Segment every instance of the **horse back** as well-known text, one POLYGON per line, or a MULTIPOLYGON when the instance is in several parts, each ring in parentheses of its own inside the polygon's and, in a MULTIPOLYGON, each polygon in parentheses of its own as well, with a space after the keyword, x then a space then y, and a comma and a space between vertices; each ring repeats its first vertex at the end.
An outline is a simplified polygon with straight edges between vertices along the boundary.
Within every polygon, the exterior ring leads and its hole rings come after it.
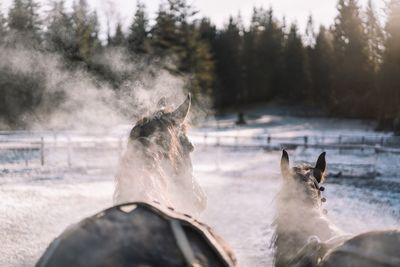
POLYGON ((375 231, 360 234, 348 240, 341 245, 329 251, 318 266, 323 267, 361 267, 359 266, 367 267, 396 267, 400 266, 400 229, 395 230, 375 231))
POLYGON ((142 203, 130 203, 111 208, 86 219, 68 229, 52 242, 35 267, 84 267, 107 267, 118 266, 123 267, 127 266, 134 267, 151 266, 176 267, 187 266, 187 262, 184 256, 171 227, 171 221, 178 222, 186 236, 193 253, 200 266, 219 267, 230 267, 236 264, 233 254, 223 241, 219 238, 206 226, 186 215, 177 213, 171 209, 142 203))

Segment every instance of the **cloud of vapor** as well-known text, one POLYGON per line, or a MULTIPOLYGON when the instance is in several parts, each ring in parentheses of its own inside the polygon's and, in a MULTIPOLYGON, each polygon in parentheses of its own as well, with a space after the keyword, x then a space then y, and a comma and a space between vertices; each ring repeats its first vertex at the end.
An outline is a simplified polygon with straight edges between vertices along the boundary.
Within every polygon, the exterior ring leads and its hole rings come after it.
MULTIPOLYGON (((173 76, 148 59, 144 58, 131 59, 123 48, 108 48, 94 57, 93 62, 102 75, 97 75, 79 66, 67 66, 61 56, 27 48, 14 48, 0 47, 0 70, 5 70, 19 77, 28 77, 40 84, 40 90, 35 91, 37 102, 35 108, 24 112, 20 118, 24 127, 35 129, 73 129, 88 130, 109 128, 115 125, 134 122, 139 118, 147 115, 157 109, 157 103, 161 97, 166 97, 169 104, 176 105, 185 98, 185 78, 173 76), (116 81, 116 84, 111 84, 110 80, 116 81)), ((29 84, 31 80, 27 80, 25 92, 20 93, 23 95, 30 91, 29 84)), ((5 99, 12 110, 13 99, 5 99)), ((0 79, 11 79, 3 75, 0 79)))

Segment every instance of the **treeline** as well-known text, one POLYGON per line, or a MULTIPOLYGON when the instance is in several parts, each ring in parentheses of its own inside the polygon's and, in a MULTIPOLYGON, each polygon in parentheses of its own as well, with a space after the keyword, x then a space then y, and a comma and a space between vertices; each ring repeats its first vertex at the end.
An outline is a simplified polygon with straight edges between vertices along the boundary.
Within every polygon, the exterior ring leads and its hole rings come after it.
MULTIPOLYGON (((187 88, 196 96, 206 95, 212 98, 217 109, 221 109, 274 101, 279 103, 315 106, 332 116, 379 119, 381 128, 399 131, 400 127, 400 0, 390 0, 385 10, 385 25, 381 25, 381 18, 370 1, 364 10, 356 0, 339 0, 337 6, 338 13, 331 27, 320 26, 316 33, 312 17, 308 21, 306 33, 300 33, 296 24, 287 25, 284 19, 280 20, 275 17, 272 9, 254 8, 250 23, 244 23, 240 16, 230 18, 222 29, 218 29, 208 18, 199 18, 196 9, 184 0, 169 0, 161 3, 154 22, 149 20, 145 5, 139 0, 128 31, 124 32, 120 23, 113 29, 108 29, 107 41, 99 39, 99 18, 84 0, 75 1, 71 11, 67 11, 64 0, 50 2, 49 11, 43 16, 39 15, 39 4, 34 0, 14 0, 7 14, 0 14, 0 47, 27 48, 62 55, 68 68, 79 66, 108 82, 117 90, 129 75, 117 75, 110 67, 99 63, 95 56, 110 48, 121 47, 127 50, 131 61, 144 60, 149 64, 156 64, 176 75, 181 75, 187 79, 187 88)), ((18 117, 19 113, 8 103, 11 96, 23 108, 34 109, 43 96, 32 92, 40 89, 41 75, 24 81, 16 77, 12 70, 2 67, 0 71, 0 114, 3 118, 18 117)))
POLYGON ((320 108, 332 116, 359 118, 374 118, 380 121, 380 128, 400 131, 400 1, 396 0, 389 1, 385 11, 385 25, 381 25, 382 19, 378 14, 370 0, 363 10, 356 0, 339 0, 337 6, 338 13, 331 27, 320 26, 318 31, 314 32, 314 25, 312 17, 309 18, 305 34, 300 34, 296 24, 287 25, 284 19, 279 21, 275 16, 272 9, 255 8, 251 20, 249 27, 244 27, 240 17, 232 17, 221 31, 212 31, 210 40, 215 61, 216 79, 217 83, 215 92, 217 103, 222 106, 248 104, 273 101, 289 104, 309 105, 320 108))

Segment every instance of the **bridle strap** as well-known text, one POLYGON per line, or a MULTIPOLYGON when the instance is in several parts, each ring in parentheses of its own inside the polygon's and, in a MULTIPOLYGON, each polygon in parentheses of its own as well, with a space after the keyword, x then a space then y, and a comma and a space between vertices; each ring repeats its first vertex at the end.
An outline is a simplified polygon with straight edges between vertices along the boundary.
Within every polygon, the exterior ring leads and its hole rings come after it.
POLYGON ((178 247, 182 253, 188 267, 203 267, 195 257, 195 255, 192 249, 186 234, 182 227, 181 223, 177 220, 173 219, 170 220, 170 225, 174 236, 178 247))

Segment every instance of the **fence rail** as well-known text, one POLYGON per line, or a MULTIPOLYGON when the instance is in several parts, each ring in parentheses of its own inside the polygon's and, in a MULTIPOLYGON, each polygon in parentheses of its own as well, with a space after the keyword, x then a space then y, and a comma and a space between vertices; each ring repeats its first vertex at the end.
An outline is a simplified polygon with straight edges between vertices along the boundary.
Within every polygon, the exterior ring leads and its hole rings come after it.
POLYGON ((400 137, 394 136, 348 136, 344 135, 334 136, 295 136, 291 137, 267 135, 246 136, 236 135, 231 135, 211 134, 204 132, 206 133, 197 133, 190 135, 196 144, 207 146, 235 147, 246 148, 260 148, 270 150, 279 150, 283 148, 292 149, 299 147, 323 149, 356 150, 356 149, 361 150, 371 149, 375 151, 375 153, 400 153, 400 137))
MULTIPOLYGON (((0 132, 0 165, 7 169, 7 166, 20 164, 40 166, 48 165, 81 166, 90 164, 100 166, 105 163, 100 158, 113 162, 117 161, 125 145, 125 137, 119 136, 107 137, 99 135, 93 136, 75 134, 55 134, 51 132, 37 133, 23 132, 15 134, 0 132)), ((206 147, 223 147, 239 149, 262 149, 266 150, 295 149, 299 147, 306 148, 345 150, 371 151, 376 154, 385 153, 400 154, 400 137, 386 136, 348 136, 344 135, 334 136, 291 136, 263 134, 263 135, 246 136, 238 134, 234 135, 226 135, 214 133, 192 131, 190 138, 195 145, 206 147)))

